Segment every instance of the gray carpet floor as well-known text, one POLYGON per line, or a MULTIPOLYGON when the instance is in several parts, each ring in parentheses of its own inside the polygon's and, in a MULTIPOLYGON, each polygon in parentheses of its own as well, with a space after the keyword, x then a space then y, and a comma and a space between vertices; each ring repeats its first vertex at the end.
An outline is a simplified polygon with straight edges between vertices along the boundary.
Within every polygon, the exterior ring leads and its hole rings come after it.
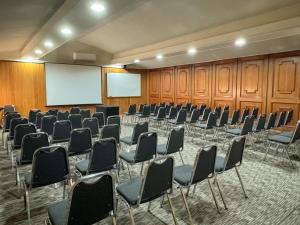
MULTIPOLYGON (((255 225, 264 224, 277 225, 282 224, 289 225, 300 224, 300 169, 299 157, 293 156, 296 168, 292 168, 287 160, 281 153, 275 155, 272 150, 266 161, 263 161, 265 148, 263 144, 258 144, 255 151, 249 144, 245 150, 243 163, 239 170, 245 186, 249 198, 245 199, 237 176, 234 170, 225 172, 224 174, 217 176, 228 206, 228 210, 224 209, 220 196, 215 185, 213 185, 221 211, 220 215, 217 213, 207 181, 198 184, 195 194, 191 194, 187 199, 191 212, 194 224, 214 224, 218 225, 225 224, 251 224, 255 225)), ((27 224, 27 216, 24 206, 22 195, 18 193, 17 187, 15 184, 15 176, 5 150, 0 146, 0 224, 6 225, 17 224, 27 224)), ((32 224, 44 224, 44 221, 47 216, 46 206, 62 199, 62 187, 57 187, 51 186, 36 189, 32 191, 30 196, 32 219, 32 224)), ((146 212, 148 204, 142 205, 133 211, 136 224, 158 225, 163 224, 174 224, 167 201, 161 209, 159 199, 153 202, 151 206, 151 213, 146 212)), ((197 137, 193 143, 190 136, 186 136, 185 141, 185 147, 183 153, 185 163, 193 164, 197 151, 201 148, 204 141, 197 137)), ((172 200, 175 210, 176 217, 179 224, 189 224, 188 218, 184 206, 179 190, 175 188, 172 196, 172 200)), ((121 200, 118 205, 117 224, 130 224, 130 221, 127 209, 121 200)), ((227 150, 227 145, 230 141, 221 141, 218 143, 218 154, 224 155, 227 150)), ((155 130, 158 131, 159 143, 165 143, 168 135, 161 130, 155 130)), ((122 126, 122 136, 131 135, 132 130, 132 126, 122 126)), ((120 182, 127 180, 129 176, 126 170, 121 170, 120 182)), ((140 165, 136 165, 132 169, 134 175, 139 175, 140 165)), ((70 159, 70 166, 74 175, 74 169, 75 159, 70 159)), ((178 154, 175 155, 176 165, 182 165, 178 154)), ((21 169, 21 174, 30 170, 30 165, 21 169)), ((111 220, 107 219, 98 224, 110 224, 111 220)), ((214 140, 206 144, 217 144, 214 140)))

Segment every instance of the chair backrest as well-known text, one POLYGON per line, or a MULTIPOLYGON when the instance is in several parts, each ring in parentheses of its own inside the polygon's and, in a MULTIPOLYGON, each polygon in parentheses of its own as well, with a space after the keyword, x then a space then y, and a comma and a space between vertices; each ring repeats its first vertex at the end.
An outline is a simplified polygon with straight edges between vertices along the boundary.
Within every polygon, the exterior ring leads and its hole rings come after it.
POLYGON ((19 118, 22 116, 18 113, 9 113, 11 114, 6 114, 4 118, 4 131, 7 132, 8 132, 10 127, 10 123, 13 118, 19 118))
POLYGON ((187 102, 186 107, 187 112, 190 112, 192 104, 193 103, 188 103, 187 102))
POLYGON ((155 109, 156 105, 156 103, 152 103, 154 104, 150 104, 150 112, 153 113, 155 109))
POLYGON ((142 123, 137 123, 134 127, 132 135, 132 144, 137 144, 139 136, 143 133, 149 132, 148 131, 148 122, 144 122, 142 123))
POLYGON ((295 143, 293 142, 298 141, 300 140, 300 120, 299 120, 296 125, 292 138, 291 143, 295 143))
POLYGON ((70 114, 80 114, 80 107, 73 107, 71 108, 70 109, 70 114))
POLYGON ((169 115, 171 109, 171 105, 166 105, 166 115, 169 115))
POLYGON ((143 108, 145 104, 141 104, 140 103, 138 112, 141 113, 142 113, 143 109, 143 108))
POLYGON ((32 161, 34 152, 38 149, 42 147, 46 147, 49 146, 49 141, 48 136, 46 133, 42 132, 38 133, 30 133, 23 136, 21 147, 21 152, 20 163, 22 164, 31 163, 32 161))
POLYGON ((195 123, 199 120, 200 116, 200 109, 193 109, 192 114, 191 112, 191 116, 190 123, 195 123))
POLYGON ((285 120, 284 125, 288 125, 291 121, 293 116, 293 110, 289 110, 286 115, 286 116, 285 120))
POLYGON ((49 115, 57 116, 58 112, 58 109, 49 109, 48 112, 49 115))
POLYGON ((221 111, 222 112, 221 106, 216 106, 214 111, 216 114, 216 115, 218 119, 221 115, 221 111))
POLYGON ((49 116, 45 116, 42 118, 41 125, 41 130, 42 132, 46 132, 48 135, 52 135, 53 133, 54 124, 57 120, 57 117, 53 115, 47 115, 49 116))
POLYGON ((184 144, 184 127, 177 127, 172 129, 169 135, 166 150, 167 148, 167 154, 171 154, 183 150, 184 144))
POLYGON ((164 106, 156 105, 153 113, 154 116, 157 116, 158 112, 161 107, 162 107, 164 106))
POLYGON ((94 224, 107 217, 113 212, 114 214, 116 213, 115 192, 114 188, 115 188, 114 180, 110 174, 101 174, 101 176, 93 177, 88 176, 83 178, 73 186, 71 193, 71 198, 69 204, 67 217, 65 220, 67 225, 83 225, 94 224))
POLYGON ((40 128, 41 127, 41 123, 42 119, 45 115, 45 113, 39 112, 36 114, 36 119, 35 124, 37 128, 40 128))
POLYGON ((150 109, 150 105, 144 105, 142 112, 142 116, 150 116, 151 110, 150 109))
POLYGON ((286 111, 283 111, 279 113, 279 116, 277 122, 276 127, 280 127, 284 125, 286 115, 286 111))
POLYGON ((92 149, 92 139, 91 130, 88 128, 80 128, 76 129, 71 130, 71 134, 68 148, 68 152, 71 153, 76 154, 80 154, 88 152, 92 149))
POLYGON ((224 111, 229 110, 229 105, 225 104, 223 110, 224 111))
POLYGON ((91 131, 92 136, 94 137, 98 136, 99 132, 99 126, 98 119, 94 117, 90 118, 85 118, 83 121, 83 127, 85 128, 89 128, 91 131))
POLYGON ((21 146, 23 137, 27 134, 33 133, 37 133, 35 125, 30 123, 26 123, 28 124, 20 124, 15 127, 14 136, 14 148, 20 148, 21 146))
POLYGON ((59 111, 57 114, 57 119, 58 121, 63 120, 68 120, 69 114, 69 112, 67 111, 63 112, 59 111))
POLYGON ((204 111, 206 108, 206 104, 201 104, 199 108, 200 110, 200 115, 203 115, 204 111))
POLYGON ((165 104, 167 103, 163 102, 158 105, 161 107, 165 107, 167 105, 165 104))
POLYGON ((188 112, 191 114, 195 108, 196 109, 197 109, 197 105, 192 105, 190 108, 190 110, 188 112))
POLYGON ((254 107, 252 111, 251 116, 255 118, 253 119, 256 119, 258 115, 259 108, 258 107, 254 107))
POLYGON ((129 106, 128 111, 128 115, 135 115, 136 111, 136 104, 132 104, 130 105, 129 106))
POLYGON ((177 114, 176 120, 176 124, 184 124, 186 121, 187 116, 187 112, 186 109, 180 109, 178 113, 177 114))
POLYGON ((170 109, 168 116, 169 116, 169 119, 175 119, 177 115, 177 111, 178 112, 176 107, 172 106, 170 109))
POLYGON ((156 116, 157 119, 164 119, 166 116, 166 108, 164 107, 160 107, 158 110, 158 112, 156 116))
POLYGON ((3 113, 4 115, 8 112, 14 112, 15 110, 15 106, 13 105, 4 105, 3 113))
POLYGON ((257 125, 255 129, 256 132, 258 132, 264 129, 265 127, 266 119, 266 115, 262 114, 261 114, 258 119, 257 125))
POLYGON ((238 109, 234 111, 230 122, 230 125, 234 125, 238 123, 240 115, 240 109, 238 109))
POLYGON ((204 148, 199 150, 196 156, 193 167, 193 171, 191 179, 190 184, 194 184, 208 178, 212 177, 214 174, 215 167, 215 163, 217 152, 217 146, 212 146, 206 147, 204 148))
POLYGON ((170 107, 171 106, 174 106, 174 102, 169 102, 170 107))
POLYGON ((228 122, 229 114, 229 110, 224 110, 221 114, 220 120, 219 123, 219 127, 221 127, 225 126, 228 122))
POLYGON ((98 124, 99 128, 102 128, 105 124, 105 120, 104 113, 102 112, 97 112, 93 114, 93 118, 94 117, 98 119, 98 124))
POLYGON ((141 162, 146 161, 151 159, 156 155, 157 143, 157 134, 154 132, 148 132, 140 135, 138 141, 136 148, 135 155, 134 160, 135 158, 135 162, 141 162))
POLYGON ((140 194, 141 198, 139 200, 138 204, 144 203, 153 200, 162 196, 167 193, 172 193, 173 189, 173 178, 174 162, 174 158, 172 157, 169 157, 165 158, 159 158, 155 160, 153 160, 147 168, 143 179, 143 183, 141 186, 140 194))
POLYGON ((40 148, 34 152, 32 164, 32 168, 31 185, 30 183, 31 188, 39 187, 48 185, 68 180, 70 175, 69 165, 67 153, 64 147, 60 146, 49 146, 40 148))
POLYGON ((211 111, 211 109, 209 108, 205 108, 202 115, 202 119, 200 120, 205 121, 208 119, 208 118, 211 111))
POLYGON ((116 168, 117 162, 118 162, 117 149, 117 144, 115 139, 113 138, 109 138, 105 139, 99 139, 101 140, 95 142, 92 149, 91 153, 88 167, 87 174, 96 173, 104 171, 107 171, 116 168))
POLYGON ((82 118, 80 114, 70 114, 69 117, 68 117, 71 123, 72 129, 75 129, 82 128, 82 118))
POLYGON ((9 135, 8 133, 9 138, 14 138, 15 128, 17 125, 22 124, 28 124, 28 119, 26 118, 12 118, 10 122, 9 135))
POLYGON ((35 124, 36 122, 36 117, 37 113, 41 112, 41 110, 37 109, 32 109, 29 111, 28 120, 29 122, 35 124))
POLYGON ((241 130, 241 134, 239 135, 246 135, 250 132, 252 132, 253 128, 254 121, 254 117, 249 116, 245 116, 247 117, 245 118, 243 126, 241 130))
POLYGON ((54 124, 53 133, 52 142, 54 143, 65 142, 69 141, 72 128, 71 127, 71 122, 68 120, 62 120, 60 121, 56 121, 54 124))
POLYGON ((207 128, 212 128, 216 126, 217 120, 217 114, 214 112, 210 112, 207 120, 206 127, 207 128))
POLYGON ((117 143, 119 144, 120 142, 120 126, 117 124, 109 124, 111 125, 106 125, 102 128, 101 133, 101 137, 102 139, 107 138, 111 138, 111 137, 115 138, 117 143))
POLYGON ((112 124, 116 124, 120 126, 121 126, 121 120, 120 116, 114 115, 115 116, 111 116, 107 117, 107 123, 105 124, 109 125, 112 124))
POLYGON ((247 108, 244 108, 241 119, 241 121, 239 122, 243 123, 244 123, 244 122, 246 118, 247 115, 248 117, 249 113, 249 108, 245 107, 247 108))
POLYGON ((178 104, 176 106, 178 112, 182 107, 182 104, 178 104))
POLYGON ((242 162, 244 149, 245 147, 246 136, 242 136, 234 139, 233 140, 226 155, 225 160, 225 170, 228 170, 232 168, 241 164, 242 162))
POLYGON ((88 109, 82 109, 81 108, 80 113, 82 120, 86 118, 90 118, 91 116, 91 111, 88 109))

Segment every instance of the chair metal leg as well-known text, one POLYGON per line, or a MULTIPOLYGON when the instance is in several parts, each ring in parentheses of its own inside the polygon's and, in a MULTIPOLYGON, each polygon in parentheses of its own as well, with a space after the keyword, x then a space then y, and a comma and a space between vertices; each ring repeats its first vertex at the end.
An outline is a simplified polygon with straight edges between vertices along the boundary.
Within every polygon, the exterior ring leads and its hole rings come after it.
POLYGON ((216 206, 218 213, 220 213, 220 211, 217 200, 215 194, 213 190, 209 179, 207 179, 209 186, 211 192, 216 206))
POLYGON ((186 198, 183 192, 182 188, 180 188, 180 190, 184 203, 186 210, 188 214, 188 217, 191 225, 192 223, 193 225, 192 220, 191 214, 187 203, 187 202, 186 198))
POLYGON ((171 209, 172 215, 174 222, 175 225, 177 225, 178 224, 176 218, 174 210, 171 199, 168 193, 167 195, 168 201, 171 209))
POLYGON ((28 224, 31 225, 31 219, 30 208, 29 195, 29 191, 27 189, 25 182, 24 183, 24 196, 26 208, 27 212, 28 224))
POLYGON ((141 177, 143 173, 144 163, 144 162, 142 162, 140 174, 141 177))
POLYGON ((181 153, 181 151, 179 151, 179 153, 183 166, 184 164, 184 162, 183 157, 181 153))
POLYGON ((220 194, 224 207, 226 210, 228 209, 224 198, 223 195, 223 194, 220 187, 219 183, 217 179, 217 176, 215 176, 215 180, 214 180, 217 185, 218 190, 220 194))
POLYGON ((111 215, 112 223, 113 225, 117 225, 116 218, 116 216, 115 215, 111 215))
POLYGON ((133 225, 135 225, 134 217, 133 216, 132 209, 129 205, 128 207, 128 210, 130 215, 131 223, 133 225))
POLYGON ((289 144, 288 146, 287 144, 287 146, 283 148, 284 153, 285 152, 288 159, 291 164, 292 168, 294 168, 294 165, 288 153, 289 144))
POLYGON ((128 171, 130 178, 131 179, 132 178, 131 176, 130 167, 129 169, 129 165, 130 164, 126 163, 128 171))
POLYGON ((194 185, 193 191, 193 195, 194 195, 196 191, 197 183, 194 185))
POLYGON ((237 167, 235 167, 235 170, 239 179, 241 185, 245 198, 249 198, 248 197, 245 190, 241 177, 238 171, 237 167))
POLYGON ((150 212, 151 206, 151 201, 149 201, 147 211, 150 212))
POLYGON ((161 200, 160 207, 162 208, 163 207, 164 199, 164 195, 163 195, 161 200))
POLYGON ((67 182, 68 181, 63 181, 63 199, 65 199, 66 186, 67 182))

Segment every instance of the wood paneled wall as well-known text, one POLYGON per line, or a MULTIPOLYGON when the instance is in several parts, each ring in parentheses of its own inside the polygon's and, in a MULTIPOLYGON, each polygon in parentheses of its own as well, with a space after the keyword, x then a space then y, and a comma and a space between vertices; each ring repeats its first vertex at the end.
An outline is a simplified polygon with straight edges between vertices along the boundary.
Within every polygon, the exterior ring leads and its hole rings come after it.
POLYGON ((191 102, 194 104, 200 104, 204 103, 212 107, 219 106, 229 105, 232 112, 236 108, 242 108, 247 107, 251 108, 255 106, 259 107, 261 113, 268 113, 272 111, 279 111, 293 109, 294 113, 293 121, 296 122, 300 116, 300 51, 258 56, 218 61, 208 63, 187 65, 149 70, 149 103, 166 102, 184 103, 191 102))

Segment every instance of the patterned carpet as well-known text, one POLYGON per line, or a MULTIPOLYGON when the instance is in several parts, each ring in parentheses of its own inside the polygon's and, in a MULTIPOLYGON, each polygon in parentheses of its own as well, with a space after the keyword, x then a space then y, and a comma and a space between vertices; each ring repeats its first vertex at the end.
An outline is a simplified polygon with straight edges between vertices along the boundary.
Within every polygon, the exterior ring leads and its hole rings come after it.
MULTIPOLYGON (((245 199, 238 179, 234 170, 226 172, 218 177, 226 201, 229 209, 224 210, 216 185, 213 185, 221 211, 220 215, 217 213, 207 181, 198 184, 195 194, 191 194, 188 198, 188 202, 191 212, 194 224, 214 224, 218 225, 225 224, 254 224, 275 225, 284 224, 289 225, 300 224, 300 165, 298 156, 294 156, 295 160, 296 168, 291 168, 289 162, 279 154, 276 157, 273 150, 265 161, 262 160, 265 149, 262 145, 258 145, 256 152, 248 145, 245 151, 243 164, 239 169, 242 178, 249 198, 245 199)), ((0 149, 0 225, 23 224, 27 224, 27 217, 24 209, 23 198, 18 193, 13 169, 11 170, 10 162, 2 146, 0 149)), ((32 224, 44 224, 44 221, 47 216, 46 207, 49 204, 62 199, 62 188, 53 186, 33 190, 30 197, 32 218, 32 224)), ((155 200, 151 206, 151 213, 147 213, 147 208, 148 204, 141 205, 139 209, 134 209, 134 217, 137 224, 157 225, 164 224, 174 224, 170 213, 171 211, 167 203, 160 209, 160 200, 155 200)), ((172 196, 172 200, 175 210, 176 217, 179 224, 189 224, 188 219, 180 193, 176 188, 172 196)), ((197 144, 191 142, 191 137, 185 138, 185 147, 183 153, 185 163, 193 163, 197 151, 201 146, 201 141, 196 138, 197 144)), ((124 204, 121 200, 118 207, 117 224, 130 224, 128 212, 124 204)), ((132 127, 126 126, 122 126, 122 136, 130 135, 132 131, 132 127)), ((159 143, 164 143, 167 139, 167 135, 159 130, 159 143)), ((127 180, 129 177, 126 170, 121 171, 120 182, 127 180)), ((220 149, 223 145, 224 141, 219 143, 218 148, 218 154, 225 154, 225 149, 220 149)), ((134 174, 138 175, 141 166, 139 165, 133 167, 134 174)), ((74 159, 70 159, 70 167, 74 173, 74 159)), ((176 164, 181 165, 179 155, 175 155, 176 164)), ((99 224, 110 224, 111 220, 107 219, 99 224)), ((30 170, 30 166, 22 169, 23 172, 30 170)))

